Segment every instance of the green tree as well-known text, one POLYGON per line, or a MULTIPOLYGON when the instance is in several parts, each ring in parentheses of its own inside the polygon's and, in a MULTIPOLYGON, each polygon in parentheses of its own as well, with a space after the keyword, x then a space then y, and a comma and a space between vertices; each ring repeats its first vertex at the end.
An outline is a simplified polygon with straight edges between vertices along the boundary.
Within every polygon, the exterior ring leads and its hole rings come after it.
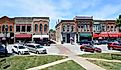
POLYGON ((49 32, 55 32, 55 30, 51 29, 50 28, 49 32))
POLYGON ((117 20, 116 18, 116 23, 119 28, 119 32, 121 32, 121 16, 120 14, 117 20))

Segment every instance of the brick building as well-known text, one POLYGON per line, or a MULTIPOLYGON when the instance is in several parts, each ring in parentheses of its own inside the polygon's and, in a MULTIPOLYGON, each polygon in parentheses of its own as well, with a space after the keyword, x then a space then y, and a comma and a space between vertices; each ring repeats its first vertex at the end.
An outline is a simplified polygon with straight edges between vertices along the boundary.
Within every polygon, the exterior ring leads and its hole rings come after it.
POLYGON ((7 43, 13 43, 14 41, 14 27, 15 21, 14 23, 14 18, 10 18, 6 16, 4 16, 0 18, 0 41, 4 43, 7 39, 7 43))

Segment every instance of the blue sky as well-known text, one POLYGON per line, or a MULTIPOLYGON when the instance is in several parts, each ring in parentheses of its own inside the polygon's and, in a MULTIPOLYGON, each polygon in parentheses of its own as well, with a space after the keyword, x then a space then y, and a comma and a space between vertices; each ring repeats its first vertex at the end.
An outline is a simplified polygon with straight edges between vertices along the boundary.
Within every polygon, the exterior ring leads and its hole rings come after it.
POLYGON ((59 18, 59 20, 66 19, 73 19, 75 15, 76 16, 93 16, 95 20, 96 19, 114 19, 118 18, 118 15, 121 14, 121 0, 1 0, 0 3, 0 17, 4 16, 13 17, 19 17, 23 16, 25 17, 32 16, 37 17, 35 16, 42 17, 40 16, 45 17, 50 17, 50 28, 54 29, 56 24, 56 22, 59 18))

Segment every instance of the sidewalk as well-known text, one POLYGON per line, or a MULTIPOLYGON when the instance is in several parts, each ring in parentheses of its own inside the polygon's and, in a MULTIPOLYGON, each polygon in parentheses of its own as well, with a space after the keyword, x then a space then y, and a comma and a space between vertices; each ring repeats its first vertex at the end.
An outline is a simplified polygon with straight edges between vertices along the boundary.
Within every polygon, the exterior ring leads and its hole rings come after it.
POLYGON ((75 56, 70 56, 69 58, 73 60, 74 61, 87 70, 107 70, 94 64, 90 62, 85 59, 81 58, 83 57, 75 56))
MULTIPOLYGON (((68 57, 74 61, 87 70, 106 70, 96 65, 81 57, 77 56, 77 54, 76 54, 72 51, 67 48, 63 45, 57 45, 57 46, 61 53, 62 50, 64 54, 68 55, 68 57), (68 52, 68 53, 67 54, 67 52, 68 52)), ((66 43, 66 45, 67 45, 67 44, 66 43)), ((68 43, 68 45, 69 45, 69 44, 68 43)))
POLYGON ((103 61, 110 62, 117 62, 121 63, 121 61, 119 60, 110 60, 104 59, 92 58, 85 58, 83 59, 95 60, 103 61))
POLYGON ((67 61, 71 59, 67 58, 65 59, 59 60, 54 62, 43 65, 31 68, 27 69, 28 70, 38 70, 43 69, 48 67, 53 66, 57 64, 59 64, 67 61))

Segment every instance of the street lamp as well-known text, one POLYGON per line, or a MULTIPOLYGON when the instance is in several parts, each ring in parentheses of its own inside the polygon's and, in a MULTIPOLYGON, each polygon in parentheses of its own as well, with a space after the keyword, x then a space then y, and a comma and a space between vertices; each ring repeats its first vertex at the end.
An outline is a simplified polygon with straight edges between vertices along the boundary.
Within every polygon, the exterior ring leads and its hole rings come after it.
POLYGON ((5 55, 7 55, 7 36, 8 26, 6 24, 5 29, 5 39, 6 37, 5 44, 5 55))

